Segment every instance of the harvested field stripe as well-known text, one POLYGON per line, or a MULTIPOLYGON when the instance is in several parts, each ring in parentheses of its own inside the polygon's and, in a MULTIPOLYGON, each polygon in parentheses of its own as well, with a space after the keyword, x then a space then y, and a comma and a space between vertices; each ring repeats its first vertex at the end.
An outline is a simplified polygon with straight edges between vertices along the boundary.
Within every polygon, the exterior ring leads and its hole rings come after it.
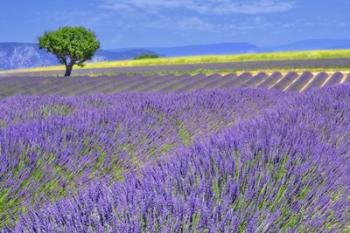
POLYGON ((237 75, 233 74, 230 74, 225 76, 221 79, 224 80, 223 83, 222 83, 219 85, 214 86, 217 88, 224 88, 231 84, 231 83, 236 82, 237 82, 237 75))
POLYGON ((126 79, 121 82, 120 85, 115 86, 111 86, 111 87, 105 90, 105 93, 116 93, 125 91, 127 89, 132 88, 136 85, 138 85, 140 81, 142 81, 144 77, 139 75, 135 75, 135 76, 129 78, 131 79, 126 79))
POLYGON ((317 74, 314 80, 304 91, 307 91, 313 88, 320 89, 322 85, 329 76, 329 74, 325 72, 320 72, 322 73, 317 74))
POLYGON ((167 83, 173 79, 174 79, 175 76, 171 75, 163 77, 160 77, 155 81, 151 83, 148 84, 150 85, 147 85, 142 88, 138 90, 139 92, 148 91, 153 91, 153 89, 164 84, 165 83, 167 83))
POLYGON ((152 81, 154 78, 158 78, 156 77, 145 77, 139 76, 142 77, 142 78, 137 79, 136 82, 135 82, 131 85, 127 86, 126 88, 122 90, 124 92, 135 91, 139 88, 142 88, 143 85, 148 83, 152 81))
POLYGON ((189 83, 189 84, 181 89, 181 91, 186 91, 194 89, 198 89, 199 88, 203 85, 209 81, 211 76, 202 75, 198 75, 198 76, 193 79, 195 79, 194 82, 189 83))
POLYGON ((266 73, 260 72, 262 73, 259 73, 255 75, 251 78, 250 79, 248 82, 243 85, 243 87, 250 87, 248 88, 256 87, 263 81, 268 78, 268 75, 266 73))
POLYGON ((323 87, 335 85, 340 84, 344 76, 344 74, 340 72, 335 72, 332 76, 332 77, 323 87))
POLYGON ((108 94, 112 93, 129 92, 174 92, 189 91, 203 89, 216 89, 251 88, 260 88, 267 89, 274 88, 283 91, 293 91, 304 92, 314 88, 319 89, 334 85, 342 84, 350 82, 349 74, 342 72, 336 72, 330 75, 324 72, 314 73, 307 71, 298 76, 296 72, 289 72, 285 77, 279 72, 274 72, 268 78, 266 73, 258 73, 253 76, 250 72, 241 73, 239 77, 234 73, 223 76, 219 74, 206 75, 201 73, 194 76, 184 75, 180 76, 166 75, 162 76, 158 75, 150 76, 152 75, 122 75, 98 77, 75 77, 67 78, 45 77, 10 77, 0 79, 0 94, 1 98, 14 95, 80 95, 102 93, 108 94))
POLYGON ((204 80, 193 88, 190 88, 191 90, 202 89, 206 88, 209 84, 209 87, 212 83, 217 82, 218 82, 218 80, 222 79, 222 75, 216 74, 212 74, 214 75, 210 75, 203 79, 204 80))
MULTIPOLYGON (((114 82, 113 82, 106 86, 101 87, 99 91, 99 92, 103 93, 107 93, 119 88, 123 85, 125 86, 125 83, 132 83, 136 76, 134 77, 121 76, 117 76, 114 82)), ((111 78, 113 78, 112 76, 111 78)))
POLYGON ((286 76, 283 76, 280 78, 274 83, 270 86, 267 88, 270 89, 274 87, 283 80, 286 76))
POLYGON ((316 75, 312 77, 305 85, 299 92, 301 93, 309 87, 311 83, 315 80, 317 76, 316 75))
POLYGON ((344 75, 343 79, 341 80, 340 84, 344 84, 346 81, 350 81, 350 76, 349 78, 350 74, 348 75, 344 75))
POLYGON ((302 87, 304 87, 307 82, 315 75, 308 71, 305 72, 303 72, 300 76, 297 81, 292 84, 288 89, 288 91, 297 91, 299 92, 302 87))
POLYGON ((90 93, 91 90, 95 90, 100 87, 101 82, 104 83, 101 79, 98 84, 96 84, 96 80, 93 79, 95 78, 91 78, 91 80, 89 80, 86 82, 82 82, 79 80, 76 81, 75 85, 71 86, 69 86, 69 83, 66 83, 65 87, 59 92, 59 94, 68 95, 73 94, 71 93, 76 93, 77 89, 79 89, 79 92, 84 93, 90 93))
POLYGON ((121 81, 117 79, 111 78, 103 78, 100 83, 95 86, 91 86, 83 89, 78 92, 77 91, 77 95, 81 94, 92 93, 100 93, 103 88, 104 87, 108 87, 113 84, 117 82, 118 83, 122 82, 121 81))
POLYGON ((243 84, 249 80, 245 78, 242 78, 242 75, 238 76, 230 76, 229 78, 231 79, 230 82, 226 83, 226 85, 222 87, 224 88, 237 88, 241 86, 243 84))
POLYGON ((268 79, 264 79, 262 80, 258 83, 257 84, 255 87, 258 87, 259 86, 267 80, 268 79))
POLYGON ((24 89, 31 85, 32 84, 37 81, 37 78, 33 79, 35 80, 29 78, 21 79, 14 79, 10 77, 5 78, 7 79, 2 79, 1 82, 1 86, 0 84, 1 89, 7 92, 17 92, 18 89, 24 89))
POLYGON ((154 75, 156 76, 146 77, 142 78, 144 79, 138 80, 140 81, 134 84, 136 85, 133 85, 127 89, 123 91, 137 91, 143 88, 144 88, 151 83, 155 82, 155 81, 160 79, 162 77, 158 75, 154 75))
POLYGON ((321 86, 320 88, 323 88, 333 77, 333 75, 329 75, 329 76, 324 82, 321 86))
POLYGON ((243 72, 245 73, 241 73, 238 77, 238 78, 240 81, 238 82, 236 87, 242 87, 247 83, 253 78, 252 74, 249 72, 243 72))
POLYGON ((40 94, 44 95, 49 94, 66 94, 70 92, 70 91, 81 90, 83 86, 88 86, 94 84, 96 81, 94 79, 84 80, 82 83, 82 78, 78 77, 74 78, 54 78, 56 81, 54 86, 53 84, 50 88, 42 90, 40 94))
POLYGON ((165 82, 162 84, 158 86, 153 87, 152 90, 153 91, 162 91, 162 90, 167 88, 171 86, 172 85, 177 83, 180 76, 176 76, 176 75, 171 77, 173 78, 169 80, 171 81, 165 82))
POLYGON ((273 87, 274 89, 283 90, 299 76, 298 73, 294 72, 290 72, 284 77, 285 78, 273 87))
POLYGON ((182 76, 178 76, 175 80, 175 82, 173 82, 166 86, 161 88, 157 91, 164 92, 169 92, 178 87, 179 87, 184 80, 190 79, 191 76, 189 75, 180 75, 182 76))
POLYGON ((279 72, 273 72, 267 79, 258 86, 256 87, 261 88, 268 88, 282 77, 284 76, 279 72))
POLYGON ((224 80, 226 76, 220 76, 222 75, 218 76, 212 75, 211 80, 211 81, 206 83, 203 87, 205 89, 212 88, 216 85, 214 84, 220 83, 220 81, 224 80))
POLYGON ((192 87, 196 84, 202 82, 203 80, 206 76, 202 74, 196 74, 198 75, 191 76, 189 81, 185 83, 181 83, 181 86, 180 86, 174 91, 179 92, 185 91, 189 88, 192 87))
POLYGON ((290 84, 286 86, 283 90, 284 91, 288 90, 288 88, 289 88, 300 79, 301 76, 297 76, 290 84))

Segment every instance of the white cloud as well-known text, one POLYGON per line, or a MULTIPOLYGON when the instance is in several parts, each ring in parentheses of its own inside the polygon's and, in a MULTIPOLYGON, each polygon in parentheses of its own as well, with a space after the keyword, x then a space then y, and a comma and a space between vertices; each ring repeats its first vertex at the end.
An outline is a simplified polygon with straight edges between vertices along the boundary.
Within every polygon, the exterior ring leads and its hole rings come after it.
POLYGON ((296 5, 294 0, 219 0, 103 0, 102 8, 106 9, 122 11, 123 10, 137 10, 151 12, 158 12, 166 9, 170 10, 174 10, 176 9, 193 11, 202 14, 214 15, 229 14, 233 14, 237 13, 242 14, 258 14, 267 13, 284 12, 293 9, 296 5))
POLYGON ((208 23, 204 21, 197 17, 191 17, 189 18, 184 18, 178 21, 177 24, 178 28, 182 29, 183 30, 187 30, 208 31, 212 31, 215 29, 215 25, 208 23))
POLYGON ((185 17, 183 16, 176 19, 168 17, 160 17, 153 21, 150 21, 142 25, 145 27, 157 29, 164 29, 169 28, 170 24, 172 29, 180 32, 184 31, 208 33, 234 33, 255 30, 259 28, 269 26, 261 21, 257 22, 252 18, 244 21, 230 20, 223 22, 212 22, 200 17, 185 17))

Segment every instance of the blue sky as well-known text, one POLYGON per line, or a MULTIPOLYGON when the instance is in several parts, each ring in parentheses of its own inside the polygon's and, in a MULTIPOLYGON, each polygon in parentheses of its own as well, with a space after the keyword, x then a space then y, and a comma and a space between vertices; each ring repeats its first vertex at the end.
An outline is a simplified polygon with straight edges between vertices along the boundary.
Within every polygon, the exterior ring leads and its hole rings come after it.
POLYGON ((195 0, 61 0, 57 1, 49 0, 3 0, 0 9, 0 41, 35 42, 37 38, 42 32, 55 29, 60 26, 69 25, 80 25, 88 27, 97 33, 103 48, 155 47, 226 42, 248 42, 260 45, 278 45, 299 40, 319 38, 350 38, 350 1, 342 0, 195 0))

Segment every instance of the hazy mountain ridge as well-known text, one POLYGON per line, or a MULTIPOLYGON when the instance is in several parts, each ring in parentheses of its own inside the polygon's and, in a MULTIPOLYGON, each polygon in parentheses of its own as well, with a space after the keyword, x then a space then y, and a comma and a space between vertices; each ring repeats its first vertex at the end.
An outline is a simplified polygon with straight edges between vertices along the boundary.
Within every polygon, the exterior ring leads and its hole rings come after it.
POLYGON ((350 49, 350 39, 308 39, 310 40, 305 40, 299 41, 284 45, 278 46, 269 47, 265 47, 263 50, 268 52, 269 51, 283 51, 304 50, 318 50, 322 49, 326 50, 331 49, 350 49))
POLYGON ((259 52, 261 49, 257 46, 253 44, 247 43, 219 43, 215 44, 195 45, 162 48, 150 48, 149 50, 153 51, 159 54, 166 56, 190 56, 199 55, 216 54, 214 55, 248 53, 259 52))
MULTIPOLYGON (((9 69, 24 68, 45 66, 58 64, 56 57, 48 53, 43 50, 40 50, 37 44, 25 43, 0 43, 0 69, 9 69)), ((130 49, 122 51, 118 51, 98 50, 92 60, 94 62, 100 61, 117 60, 121 60, 130 59, 136 56, 152 52, 145 49, 130 49)))
POLYGON ((50 65, 58 63, 57 62, 55 57, 49 54, 44 51, 40 50, 36 44, 22 43, 0 43, 0 69, 6 69, 21 68, 39 66, 43 66, 50 65))
MULTIPOLYGON (((326 49, 350 49, 350 39, 310 39, 279 46, 263 47, 248 43, 223 43, 200 45, 181 46, 164 48, 132 48, 124 49, 102 50, 98 50, 92 61, 127 60, 146 53, 158 54, 165 57, 183 56, 206 55, 238 54, 247 53, 253 53, 279 51, 307 50, 326 49)), ((58 64, 57 59, 52 55, 47 53, 43 50, 39 49, 37 44, 29 43, 0 43, 0 69, 8 69, 25 68, 43 66, 54 65, 58 64)))

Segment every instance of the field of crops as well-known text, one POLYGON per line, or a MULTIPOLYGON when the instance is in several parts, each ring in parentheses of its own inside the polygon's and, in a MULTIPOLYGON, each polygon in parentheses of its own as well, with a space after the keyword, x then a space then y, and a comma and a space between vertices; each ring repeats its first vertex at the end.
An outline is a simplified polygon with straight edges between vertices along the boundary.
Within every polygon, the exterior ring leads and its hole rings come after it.
POLYGON ((350 84, 349 74, 333 73, 290 72, 286 74, 272 73, 216 75, 151 76, 79 77, 65 78, 43 77, 0 77, 0 208, 0 232, 211 232, 346 232, 350 225, 350 84))
POLYGON ((283 74, 279 72, 267 73, 262 72, 256 74, 245 72, 244 73, 223 75, 218 74, 208 75, 201 74, 191 75, 181 75, 177 76, 171 75, 152 75, 148 76, 142 75, 119 75, 111 77, 74 77, 70 78, 44 77, 6 77, 0 78, 0 97, 15 95, 75 95, 100 93, 113 94, 123 92, 176 92, 191 91, 199 89, 211 89, 252 88, 256 88, 275 89, 283 91, 295 91, 304 92, 309 90, 322 88, 338 84, 342 84, 350 81, 349 75, 341 72, 330 73, 320 72, 316 73, 306 72, 301 73, 291 72, 283 74))
MULTIPOLYGON (((207 72, 212 74, 215 69, 220 74, 223 70, 224 73, 246 71, 263 71, 267 70, 292 71, 302 70, 317 71, 335 71, 344 70, 348 72, 350 67, 350 58, 322 59, 323 58, 313 59, 309 59, 305 58, 306 60, 301 59, 297 60, 292 59, 282 60, 277 60, 239 61, 232 62, 228 61, 222 63, 218 62, 205 63, 207 60, 195 60, 197 63, 191 64, 191 59, 189 58, 190 62, 186 64, 187 58, 177 58, 178 63, 165 65, 157 65, 158 59, 153 60, 139 61, 116 62, 98 63, 90 63, 82 68, 76 67, 72 74, 75 76, 101 76, 106 74, 109 76, 117 74, 162 74, 191 74, 207 72)), ((7 76, 20 76, 62 76, 64 73, 64 67, 60 66, 55 66, 51 67, 41 67, 29 69, 10 70, 0 71, 0 77, 7 76)), ((212 58, 220 61, 220 57, 214 57, 212 58)), ((164 60, 167 61, 172 59, 170 58, 164 60)))
MULTIPOLYGON (((130 70, 134 71, 138 68, 145 70, 153 69, 155 72, 166 67, 175 67, 176 69, 185 70, 192 67, 213 69, 217 69, 219 67, 225 67, 234 69, 241 68, 255 69, 260 68, 280 68, 285 67, 289 68, 302 67, 306 68, 315 67, 319 67, 323 68, 328 67, 349 67, 350 57, 350 50, 313 50, 311 51, 295 51, 281 52, 259 53, 238 54, 230 55, 212 55, 196 56, 174 57, 168 57, 153 59, 130 60, 120 61, 114 61, 94 62, 88 63, 83 67, 76 67, 77 70, 106 69, 120 68, 123 72, 130 70)), ((21 72, 46 72, 51 71, 64 70, 64 66, 49 66, 45 67, 38 67, 20 70, 21 72)), ((19 70, 14 70, 9 72, 5 71, 4 73, 9 73, 18 72, 19 70)))

